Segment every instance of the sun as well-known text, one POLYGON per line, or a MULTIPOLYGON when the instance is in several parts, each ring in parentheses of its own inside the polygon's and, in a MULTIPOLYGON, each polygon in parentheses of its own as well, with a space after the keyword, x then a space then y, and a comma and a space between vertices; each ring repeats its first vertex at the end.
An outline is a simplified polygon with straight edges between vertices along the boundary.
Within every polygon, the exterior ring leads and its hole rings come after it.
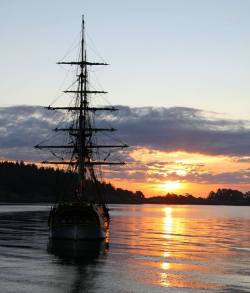
POLYGON ((167 191, 173 191, 179 189, 181 187, 181 183, 178 181, 168 181, 163 184, 163 188, 167 191))
POLYGON ((175 171, 176 174, 180 176, 186 176, 188 172, 188 171, 183 169, 179 169, 175 171))

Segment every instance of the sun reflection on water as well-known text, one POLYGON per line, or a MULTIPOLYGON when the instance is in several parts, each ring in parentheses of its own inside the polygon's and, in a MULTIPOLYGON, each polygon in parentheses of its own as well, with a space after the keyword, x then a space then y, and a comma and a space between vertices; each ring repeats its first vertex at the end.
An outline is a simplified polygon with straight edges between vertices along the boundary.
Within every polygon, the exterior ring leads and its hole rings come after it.
MULTIPOLYGON (((168 243, 164 242, 164 247, 163 251, 162 256, 164 259, 164 261, 160 263, 160 268, 165 271, 160 273, 160 278, 159 282, 161 286, 168 287, 170 286, 169 275, 169 271, 171 267, 171 263, 166 259, 170 258, 171 254, 168 248, 168 243)), ((163 236, 162 236, 166 241, 170 240, 172 236, 173 224, 172 211, 172 207, 166 207, 163 209, 164 215, 162 219, 163 220, 162 227, 163 236)))
POLYGON ((165 209, 164 207, 165 216, 163 218, 163 229, 164 235, 163 233, 163 238, 165 238, 167 239, 171 237, 172 229, 173 225, 172 212, 172 208, 170 207, 166 207, 165 209))

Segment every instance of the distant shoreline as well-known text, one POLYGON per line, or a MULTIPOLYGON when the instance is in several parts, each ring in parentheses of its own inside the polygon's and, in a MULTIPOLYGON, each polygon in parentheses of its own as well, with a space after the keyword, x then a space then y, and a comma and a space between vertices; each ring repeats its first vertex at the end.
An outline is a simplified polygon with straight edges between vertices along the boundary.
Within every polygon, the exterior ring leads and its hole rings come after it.
MULTIPOLYGON (((141 203, 106 203, 109 205, 183 205, 193 205, 212 206, 250 206, 250 203, 245 204, 241 203, 163 203, 157 202, 159 203, 148 202, 145 202, 141 203)), ((17 203, 9 202, 0 202, 0 206, 5 206, 9 205, 18 206, 28 205, 33 206, 52 206, 55 204, 53 203, 47 203, 25 202, 15 202, 17 203)))

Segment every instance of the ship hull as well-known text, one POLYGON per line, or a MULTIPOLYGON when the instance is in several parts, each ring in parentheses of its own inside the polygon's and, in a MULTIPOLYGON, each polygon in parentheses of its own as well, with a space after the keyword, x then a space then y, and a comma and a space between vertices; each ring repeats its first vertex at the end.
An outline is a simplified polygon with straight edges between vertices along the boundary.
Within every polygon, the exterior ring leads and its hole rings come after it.
POLYGON ((51 227, 49 232, 50 232, 49 238, 54 239, 60 239, 79 240, 85 240, 102 239, 106 238, 106 230, 104 229, 93 227, 86 227, 79 225, 76 224, 72 225, 63 226, 55 227, 51 227))
POLYGON ((49 219, 49 237, 52 239, 82 240, 89 240, 102 239, 106 238, 108 230, 109 224, 109 220, 108 213, 103 206, 100 206, 92 204, 65 204, 54 207, 51 211, 49 219))

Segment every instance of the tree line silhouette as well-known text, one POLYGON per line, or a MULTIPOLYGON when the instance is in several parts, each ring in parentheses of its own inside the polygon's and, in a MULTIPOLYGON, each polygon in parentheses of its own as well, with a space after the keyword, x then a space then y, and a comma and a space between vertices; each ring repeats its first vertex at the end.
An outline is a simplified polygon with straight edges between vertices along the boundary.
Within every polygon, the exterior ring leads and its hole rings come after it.
MULTIPOLYGON (((51 203, 59 200, 70 201, 74 198, 74 185, 75 187, 77 178, 76 173, 57 169, 38 167, 34 164, 26 164, 22 161, 18 162, 9 162, 0 162, 0 203, 51 203)), ((211 191, 206 198, 200 197, 195 197, 191 194, 179 195, 173 193, 169 193, 164 196, 157 196, 146 198, 141 191, 133 192, 125 189, 115 188, 112 184, 103 182, 96 185, 88 181, 86 185, 87 191, 93 194, 99 191, 103 195, 103 200, 107 203, 116 203, 131 204, 142 203, 175 204, 200 204, 235 205, 250 205, 250 191, 244 193, 240 191, 231 189, 219 189, 215 192, 211 191)))
MULTIPOLYGON (((0 202, 21 203, 49 203, 56 202, 60 200, 67 201, 71 201, 76 195, 75 189, 77 177, 75 173, 67 171, 51 168, 39 168, 34 164, 26 164, 22 162, 0 162, 0 202)), ((95 195, 100 190, 104 201, 108 203, 140 203, 144 197, 143 193, 139 191, 133 192, 119 188, 116 188, 109 183, 98 183, 97 186, 89 181, 87 181, 86 186, 87 191, 95 195)))

